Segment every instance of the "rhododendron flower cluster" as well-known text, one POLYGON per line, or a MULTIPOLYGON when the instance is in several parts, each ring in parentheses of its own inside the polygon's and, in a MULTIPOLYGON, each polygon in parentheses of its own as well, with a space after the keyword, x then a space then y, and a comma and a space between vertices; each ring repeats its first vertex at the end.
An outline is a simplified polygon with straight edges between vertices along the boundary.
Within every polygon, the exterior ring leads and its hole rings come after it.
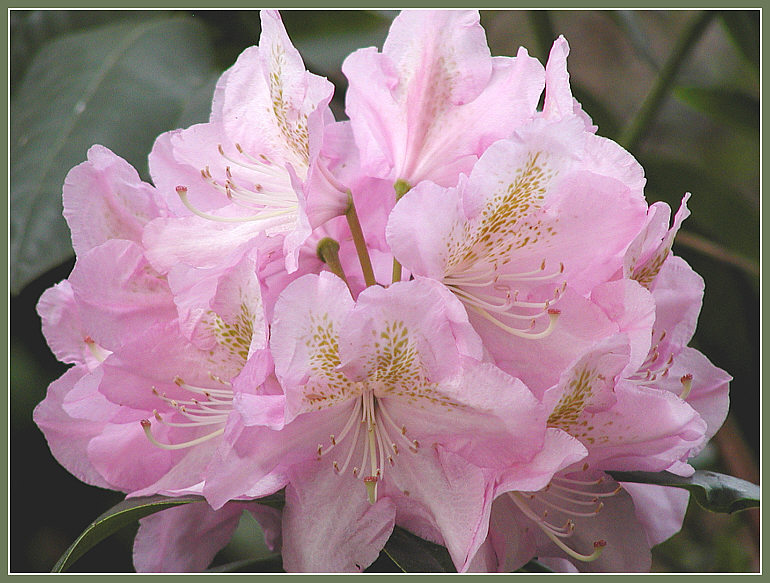
POLYGON ((264 10, 259 45, 246 50, 218 81, 209 122, 160 135, 149 157, 153 185, 144 183, 128 164, 103 146, 93 146, 63 184, 63 203, 78 260, 70 277, 43 294, 38 307, 47 341, 59 359, 73 365, 50 389, 34 415, 55 456, 70 472, 89 484, 122 491, 129 496, 198 494, 207 500, 143 518, 133 550, 137 571, 201 571, 228 541, 244 508, 255 516, 288 571, 359 571, 375 561, 396 525, 447 548, 458 571, 513 571, 534 558, 558 570, 641 571, 650 568, 650 548, 679 530, 687 502, 687 491, 613 481, 608 470, 693 472, 688 463, 720 426, 727 412, 729 376, 687 345, 694 332, 703 294, 702 279, 670 248, 687 214, 687 194, 672 222, 667 204, 645 202, 643 170, 632 156, 597 130, 570 92, 565 38, 556 39, 545 67, 521 48, 515 57, 491 57, 476 11, 406 11, 397 16, 382 49, 360 49, 345 59, 347 121, 336 121, 329 108, 333 85, 306 70, 277 13, 264 10), (286 504, 281 511, 250 502, 283 490, 286 504))

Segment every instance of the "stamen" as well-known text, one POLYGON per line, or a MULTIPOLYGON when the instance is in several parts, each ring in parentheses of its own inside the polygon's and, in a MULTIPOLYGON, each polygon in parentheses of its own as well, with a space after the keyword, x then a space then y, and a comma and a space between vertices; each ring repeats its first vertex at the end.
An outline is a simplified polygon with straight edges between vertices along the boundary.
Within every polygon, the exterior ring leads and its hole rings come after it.
POLYGON ((498 319, 493 317, 486 310, 473 306, 469 306, 483 317, 494 324, 501 329, 515 336, 526 339, 533 340, 544 338, 551 334, 555 326, 561 310, 549 308, 547 311, 549 318, 549 322, 546 328, 540 332, 536 333, 528 330, 523 330, 511 327, 504 324, 498 319))
POLYGON ((151 422, 147 419, 143 419, 140 423, 146 435, 150 441, 154 445, 163 449, 172 450, 182 449, 194 446, 207 441, 224 433, 224 427, 221 428, 211 433, 189 441, 175 444, 169 444, 158 442, 151 433, 151 422))
POLYGON ((225 217, 214 215, 201 211, 193 206, 189 201, 187 195, 187 188, 183 186, 177 186, 176 190, 183 204, 194 214, 205 219, 218 222, 233 223, 240 223, 264 220, 281 216, 294 212, 294 208, 265 213, 265 212, 254 215, 241 217, 225 217))
POLYGON ((690 392, 692 388, 693 375, 688 373, 680 378, 680 382, 682 383, 683 389, 679 396, 682 400, 686 400, 686 399, 690 392))

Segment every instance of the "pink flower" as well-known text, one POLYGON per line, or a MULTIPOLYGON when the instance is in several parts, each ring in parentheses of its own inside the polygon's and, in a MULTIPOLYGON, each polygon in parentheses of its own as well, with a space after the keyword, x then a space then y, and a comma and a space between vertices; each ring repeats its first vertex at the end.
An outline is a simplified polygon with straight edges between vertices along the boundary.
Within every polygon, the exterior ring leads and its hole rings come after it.
MULTIPOLYGON (((143 225, 162 212, 151 186, 143 183, 129 165, 103 147, 89 149, 89 160, 70 171, 64 189, 65 212, 72 228, 78 259, 70 278, 45 292, 38 305, 44 331, 54 353, 62 360, 76 365, 50 386, 46 397, 34 411, 34 420, 44 433, 55 457, 67 469, 87 483, 139 495, 160 492, 170 495, 199 491, 208 465, 232 407, 232 381, 237 377, 250 354, 266 349, 267 337, 253 256, 245 256, 232 268, 219 273, 210 294, 186 293, 186 308, 197 311, 198 334, 189 334, 202 348, 196 346, 181 332, 177 306, 165 276, 158 274, 146 261, 140 244, 143 225), (85 213, 96 214, 100 220, 82 221, 85 213)), ((168 526, 166 519, 156 518, 140 529, 139 548, 149 548, 147 541, 179 529, 179 524, 168 526)), ((234 519, 232 511, 209 512, 204 519, 214 529, 226 528, 234 519)), ((178 561, 170 554, 155 567, 188 570, 201 562, 178 561)), ((277 510, 252 509, 268 530, 277 527, 277 510)), ((227 542, 225 535, 208 538, 202 545, 214 553, 227 542)), ((156 561, 140 551, 136 564, 140 570, 156 561)))
MULTIPOLYGON (((262 30, 259 46, 248 48, 220 79, 214 97, 210 121, 184 130, 175 130, 159 136, 150 156, 150 168, 155 184, 166 200, 174 216, 154 222, 146 231, 145 238, 153 265, 164 273, 180 261, 195 266, 203 266, 250 242, 261 233, 280 238, 283 243, 288 270, 296 269, 298 249, 315 225, 328 217, 329 204, 338 215, 344 212, 347 197, 323 176, 332 176, 328 166, 337 163, 320 161, 325 131, 334 121, 328 106, 334 88, 329 81, 306 71, 300 55, 292 45, 277 12, 264 10, 261 14, 262 30), (307 215, 306 201, 320 206, 323 216, 307 215), (314 185, 306 200, 305 183, 314 185), (332 198, 326 206, 316 199, 332 198), (186 235, 192 231, 196 233, 195 239, 186 235)), ((331 158, 336 157, 334 130, 330 130, 331 158)))
MULTIPOLYGON (((729 376, 693 349, 684 347, 694 332, 703 289, 702 281, 680 258, 670 255, 672 240, 686 214, 686 197, 672 227, 668 229, 669 208, 661 203, 651 206, 648 224, 628 248, 624 271, 633 279, 611 282, 596 289, 600 297, 608 287, 651 288, 654 321, 642 309, 615 317, 625 330, 641 329, 633 343, 627 333, 608 338, 578 360, 562 376, 558 384, 544 393, 543 402, 549 411, 548 426, 562 429, 583 442, 589 455, 576 466, 560 471, 546 489, 533 492, 506 492, 493 505, 489 536, 471 567, 478 570, 509 570, 536 556, 560 570, 640 572, 650 568, 649 548, 679 531, 689 498, 686 492, 641 484, 616 484, 600 470, 665 470, 686 476, 693 471, 685 461, 698 453, 726 418, 729 376), (527 523, 536 523, 540 530, 526 535, 527 523), (649 348, 640 352, 645 337, 649 348), (641 315, 641 326, 632 322, 641 315)), ((613 313, 612 305, 605 302, 605 309, 613 313)))
MULTIPOLYGON (((507 467, 518 465, 518 479, 525 482, 535 470, 529 467, 545 438, 544 418, 539 405, 523 384, 493 367, 479 362, 481 347, 460 303, 441 286, 425 279, 365 289, 354 303, 340 278, 326 273, 304 276, 287 287, 276 306, 271 341, 277 376, 285 392, 285 403, 268 422, 234 421, 225 433, 233 447, 214 470, 203 491, 215 508, 245 490, 257 495, 255 487, 271 476, 281 476, 280 483, 269 483, 262 496, 288 483, 284 527, 284 562, 288 570, 336 571, 361 569, 374 560, 395 523, 447 546, 458 568, 463 569, 484 537, 493 475, 507 467)), ((537 474, 540 484, 547 469, 537 474)))
POLYGON ((588 297, 593 288, 609 279, 620 267, 626 249, 642 227, 646 208, 642 194, 612 176, 604 175, 594 163, 594 136, 583 131, 583 123, 572 118, 555 122, 536 120, 516 131, 512 139, 498 141, 486 150, 467 179, 462 178, 456 188, 445 188, 426 182, 415 187, 397 204, 388 221, 387 237, 396 259, 413 273, 441 281, 465 304, 471 321, 497 363, 539 393, 554 383, 558 372, 590 345, 618 329, 588 297))
POLYGON ((413 186, 426 179, 445 186, 454 186, 460 173, 468 171, 481 153, 494 141, 508 136, 520 124, 533 116, 543 85, 543 67, 522 48, 515 58, 491 57, 477 11, 403 11, 394 21, 381 53, 374 48, 361 49, 350 55, 343 64, 343 71, 349 81, 346 108, 360 153, 362 169, 369 176, 388 179, 391 184, 399 180, 413 186))

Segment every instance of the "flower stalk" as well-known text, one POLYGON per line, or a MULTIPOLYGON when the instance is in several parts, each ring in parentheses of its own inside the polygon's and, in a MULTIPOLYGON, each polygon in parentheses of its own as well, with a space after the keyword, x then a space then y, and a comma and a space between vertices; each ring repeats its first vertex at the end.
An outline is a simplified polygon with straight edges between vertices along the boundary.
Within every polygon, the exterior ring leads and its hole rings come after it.
POLYGON ((368 250, 353 199, 352 194, 348 191, 348 207, 345 214, 352 236, 367 287, 372 286, 377 284, 374 274, 368 250))

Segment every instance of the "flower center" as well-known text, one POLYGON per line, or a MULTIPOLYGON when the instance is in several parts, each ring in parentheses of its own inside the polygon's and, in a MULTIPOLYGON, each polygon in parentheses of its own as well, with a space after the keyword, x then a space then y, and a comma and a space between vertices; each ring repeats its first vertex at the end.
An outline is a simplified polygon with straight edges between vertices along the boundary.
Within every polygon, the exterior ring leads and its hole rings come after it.
POLYGON ((181 400, 170 398, 153 387, 152 391, 167 407, 169 406, 183 417, 183 421, 167 421, 157 410, 153 410, 153 416, 158 423, 168 427, 179 428, 187 428, 198 434, 203 430, 207 432, 192 439, 176 443, 161 443, 152 435, 152 422, 148 419, 142 419, 141 424, 149 440, 158 447, 169 450, 184 449, 205 442, 222 434, 229 414, 232 409, 232 391, 230 383, 210 373, 211 380, 225 387, 216 389, 208 388, 187 384, 178 375, 174 380, 175 384, 188 392, 190 398, 181 400))
POLYGON ((347 471, 357 451, 360 455, 360 463, 352 468, 353 476, 363 481, 367 489, 369 502, 373 504, 377 499, 377 484, 384 479, 386 466, 394 466, 402 447, 406 447, 410 452, 416 453, 420 446, 418 441, 408 436, 406 426, 399 427, 390 414, 384 401, 375 397, 374 390, 359 381, 360 396, 356 397, 353 407, 343 428, 338 435, 330 435, 328 447, 318 443, 317 458, 319 460, 334 450, 345 451, 344 457, 333 458, 332 465, 334 472, 341 474, 347 471))

